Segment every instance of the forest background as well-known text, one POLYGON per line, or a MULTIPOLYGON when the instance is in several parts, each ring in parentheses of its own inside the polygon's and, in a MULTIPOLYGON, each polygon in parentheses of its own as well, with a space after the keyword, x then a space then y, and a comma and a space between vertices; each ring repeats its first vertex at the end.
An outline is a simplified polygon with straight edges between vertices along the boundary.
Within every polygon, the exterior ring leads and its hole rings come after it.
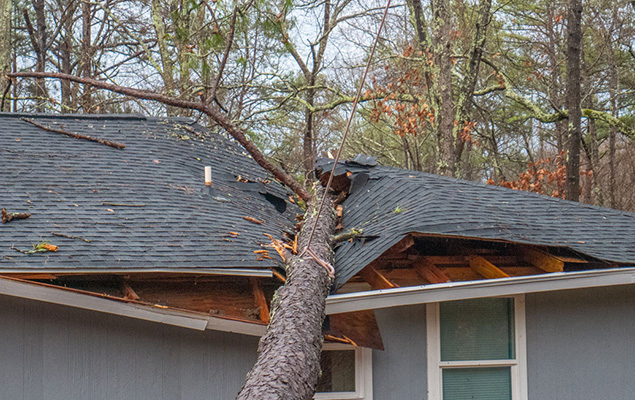
MULTIPOLYGON (((459 177, 635 212, 635 2, 620 0, 515 1, 483 0, 409 0, 392 4, 344 153, 345 159, 361 153, 377 156, 382 164, 459 177)), ((30 71, 67 74, 150 91, 190 101, 200 101, 218 108, 276 164, 301 180, 311 172, 316 157, 332 155, 341 139, 360 77, 381 19, 384 2, 353 0, 214 1, 210 0, 0 0, 0 70, 3 74, 30 71)), ((225 132, 205 114, 106 91, 66 80, 10 79, 0 79, 1 111, 75 113, 134 113, 194 117, 213 131, 225 132)))

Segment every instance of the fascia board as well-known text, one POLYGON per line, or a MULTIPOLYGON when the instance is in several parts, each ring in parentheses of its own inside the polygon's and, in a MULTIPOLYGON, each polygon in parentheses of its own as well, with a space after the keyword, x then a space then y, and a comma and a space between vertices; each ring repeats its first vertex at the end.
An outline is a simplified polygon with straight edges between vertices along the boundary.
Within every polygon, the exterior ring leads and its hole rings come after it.
POLYGON ((377 290, 372 291, 330 295, 326 301, 326 314, 333 314, 408 305, 457 300, 500 296, 594 287, 631 284, 635 283, 635 267, 600 270, 554 273, 538 275, 463 282, 456 282, 377 290))
POLYGON ((0 295, 4 295, 94 311, 176 326, 202 331, 206 329, 237 333, 255 336, 262 336, 267 326, 244 322, 177 311, 101 298, 85 294, 72 292, 61 288, 53 288, 32 283, 10 279, 0 278, 0 295))

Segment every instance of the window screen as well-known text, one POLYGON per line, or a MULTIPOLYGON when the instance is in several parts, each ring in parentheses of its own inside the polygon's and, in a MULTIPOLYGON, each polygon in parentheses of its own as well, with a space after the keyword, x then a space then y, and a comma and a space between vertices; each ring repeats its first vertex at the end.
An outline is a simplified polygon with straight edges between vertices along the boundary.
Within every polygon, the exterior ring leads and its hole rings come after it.
POLYGON ((443 387, 443 400, 507 400, 511 399, 511 376, 510 367, 497 367, 495 368, 469 368, 445 369, 442 371, 443 387))
POLYGON ((322 352, 320 363, 321 369, 321 374, 318 381, 317 392, 338 392, 355 391, 355 350, 326 350, 322 352))
POLYGON ((480 299, 445 302, 440 304, 441 361, 501 360, 514 358, 514 332, 513 299, 505 298, 480 299))

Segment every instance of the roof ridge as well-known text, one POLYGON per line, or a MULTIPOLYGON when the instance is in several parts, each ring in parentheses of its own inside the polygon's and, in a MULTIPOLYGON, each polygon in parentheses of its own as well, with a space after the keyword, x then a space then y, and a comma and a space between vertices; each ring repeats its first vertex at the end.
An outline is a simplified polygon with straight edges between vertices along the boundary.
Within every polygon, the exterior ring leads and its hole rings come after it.
MULTIPOLYGON (((155 118, 161 118, 159 117, 152 117, 134 113, 134 114, 121 113, 109 114, 88 114, 70 113, 64 114, 42 113, 14 112, 0 112, 0 118, 38 118, 61 119, 85 119, 108 120, 149 120, 155 118)), ((165 117, 167 119, 174 117, 165 117)))

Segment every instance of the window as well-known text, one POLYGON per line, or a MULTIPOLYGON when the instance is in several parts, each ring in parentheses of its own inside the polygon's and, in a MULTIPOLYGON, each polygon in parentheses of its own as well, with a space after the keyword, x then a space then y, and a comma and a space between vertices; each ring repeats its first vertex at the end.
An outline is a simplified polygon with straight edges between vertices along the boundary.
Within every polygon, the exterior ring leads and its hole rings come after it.
POLYGON ((343 344, 336 344, 326 343, 322 352, 321 363, 321 375, 318 382, 318 387, 314 399, 318 400, 372 400, 372 350, 343 344))
POLYGON ((427 308, 428 400, 527 400, 525 329, 524 296, 510 298, 491 298, 455 301, 428 304, 427 308))

